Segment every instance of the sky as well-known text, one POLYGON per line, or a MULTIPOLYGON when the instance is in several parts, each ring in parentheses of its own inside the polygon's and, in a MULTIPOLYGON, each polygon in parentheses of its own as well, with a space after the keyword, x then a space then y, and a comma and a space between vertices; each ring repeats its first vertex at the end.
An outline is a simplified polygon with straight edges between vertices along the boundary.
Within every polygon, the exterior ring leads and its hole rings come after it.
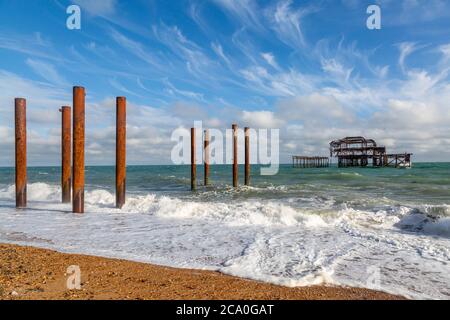
POLYGON ((60 106, 72 104, 72 87, 78 85, 86 87, 86 161, 88 165, 115 164, 115 96, 126 96, 128 101, 127 126, 127 164, 168 164, 174 143, 170 138, 175 128, 192 128, 194 121, 203 121, 203 127, 225 129, 235 122, 241 127, 280 129, 280 161, 289 163, 291 155, 328 155, 329 142, 347 136, 361 135, 375 140, 388 148, 388 152, 413 152, 415 161, 450 161, 450 0, 330 0, 302 1, 210 0, 206 1, 106 0, 97 1, 83 0, 0 0, 0 166, 14 166, 14 97, 27 98, 28 165, 58 165, 60 161, 60 106), (66 8, 73 4, 81 7, 81 30, 68 30, 66 8), (374 4, 381 8, 381 30, 369 30, 366 25, 368 6, 374 4))

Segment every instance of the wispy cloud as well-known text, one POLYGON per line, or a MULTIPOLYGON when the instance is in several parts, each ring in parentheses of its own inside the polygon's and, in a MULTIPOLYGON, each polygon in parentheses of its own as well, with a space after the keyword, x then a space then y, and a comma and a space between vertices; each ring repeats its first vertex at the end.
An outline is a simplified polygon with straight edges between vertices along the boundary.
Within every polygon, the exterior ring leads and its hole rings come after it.
POLYGON ((50 60, 56 61, 60 61, 60 62, 65 60, 60 53, 54 50, 52 43, 48 40, 43 38, 42 34, 38 32, 35 32, 30 35, 16 34, 2 30, 0 32, 0 48, 39 58, 44 58, 50 60))
POLYGON ((277 62, 275 57, 272 53, 268 52, 263 52, 265 53, 261 53, 262 58, 271 66, 275 69, 280 69, 280 68, 277 62))
POLYGON ((29 58, 26 60, 26 64, 38 75, 50 83, 62 86, 67 86, 68 82, 61 76, 53 64, 47 63, 42 61, 29 58))
POLYGON ((110 79, 109 82, 110 85, 114 88, 119 91, 120 94, 128 94, 136 96, 142 96, 130 90, 123 85, 116 79, 110 79))
POLYGON ((262 31, 264 28, 263 24, 260 19, 260 16, 258 15, 259 9, 256 1, 252 0, 242 0, 238 1, 228 0, 212 0, 219 6, 227 13, 233 18, 236 19, 240 27, 244 26, 253 30, 262 31))
POLYGON ((110 34, 113 40, 123 48, 143 61, 157 68, 160 68, 161 64, 159 63, 157 58, 152 54, 150 49, 146 48, 142 43, 133 40, 112 28, 110 30, 110 34))
POLYGON ((224 53, 223 49, 220 43, 214 42, 212 42, 211 45, 211 47, 218 57, 220 57, 226 64, 230 65, 231 63, 229 59, 224 53))
POLYGON ((279 2, 276 6, 274 11, 271 10, 267 11, 272 22, 272 26, 280 40, 284 42, 287 45, 297 50, 305 46, 306 42, 302 26, 302 18, 315 11, 312 7, 294 9, 292 6, 292 1, 288 0, 284 0, 279 2))
POLYGON ((186 98, 191 99, 197 100, 203 102, 205 102, 204 95, 200 93, 195 92, 186 90, 181 90, 177 88, 167 79, 165 79, 164 82, 165 83, 167 87, 166 89, 170 94, 175 95, 182 96, 186 98))
POLYGON ((185 68, 191 75, 196 77, 199 79, 209 79, 214 80, 211 76, 211 71, 217 66, 209 57, 199 45, 185 37, 180 29, 176 26, 168 26, 162 23, 159 25, 154 25, 152 28, 156 39, 170 50, 172 54, 176 56, 185 64, 185 68))
POLYGON ((398 62, 400 67, 404 73, 406 72, 406 68, 405 63, 406 58, 414 52, 417 48, 416 44, 411 42, 403 42, 398 45, 398 47, 400 52, 399 56, 399 60, 398 62))

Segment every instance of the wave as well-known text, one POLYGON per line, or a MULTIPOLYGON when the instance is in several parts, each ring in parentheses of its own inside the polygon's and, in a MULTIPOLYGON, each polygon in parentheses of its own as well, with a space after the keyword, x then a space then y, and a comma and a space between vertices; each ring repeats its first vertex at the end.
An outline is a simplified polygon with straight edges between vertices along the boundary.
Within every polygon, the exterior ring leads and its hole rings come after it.
MULTIPOLYGON (((295 198, 288 198, 275 200, 253 199, 242 199, 238 201, 212 201, 213 197, 209 196, 205 198, 187 197, 174 197, 152 194, 129 194, 125 205, 121 210, 114 208, 115 196, 107 190, 95 189, 86 192, 85 199, 86 210, 93 213, 114 212, 151 214, 162 218, 181 219, 196 219, 214 221, 231 225, 249 225, 272 226, 301 227, 315 228, 322 227, 337 227, 343 223, 376 229, 389 229, 396 228, 404 231, 421 233, 431 235, 450 237, 450 205, 422 205, 415 207, 400 205, 387 205, 382 209, 365 210, 353 208, 359 203, 352 201, 337 205, 328 199, 317 197, 312 197, 307 207, 297 203, 295 198)), ((58 204, 61 198, 61 190, 59 186, 42 183, 33 183, 28 185, 28 199, 32 202, 58 204)), ((0 190, 0 200, 11 201, 15 198, 15 187, 12 185, 0 190)), ((252 192, 261 188, 247 187, 238 192, 252 192)))
MULTIPOLYGON (((60 203, 61 191, 60 186, 41 183, 28 184, 29 211, 13 214, 15 190, 14 186, 0 187, 0 240, 21 244, 30 244, 75 253, 81 253, 127 259, 176 267, 211 269, 243 277, 290 286, 301 286, 319 284, 351 285, 367 287, 367 268, 375 263, 382 268, 382 283, 386 291, 413 297, 448 297, 448 273, 450 226, 449 205, 415 205, 397 204, 393 201, 358 203, 354 201, 340 202, 314 195, 289 194, 283 199, 251 198, 203 198, 189 192, 184 195, 140 194, 129 193, 123 210, 114 208, 115 196, 109 191, 102 189, 87 190, 85 196, 86 215, 74 217, 70 214, 60 214, 68 211, 70 205, 60 203), (310 202, 300 198, 309 197, 310 202), (420 273, 420 282, 415 278, 420 273)), ((251 188, 239 190, 239 193, 253 192, 251 188)))

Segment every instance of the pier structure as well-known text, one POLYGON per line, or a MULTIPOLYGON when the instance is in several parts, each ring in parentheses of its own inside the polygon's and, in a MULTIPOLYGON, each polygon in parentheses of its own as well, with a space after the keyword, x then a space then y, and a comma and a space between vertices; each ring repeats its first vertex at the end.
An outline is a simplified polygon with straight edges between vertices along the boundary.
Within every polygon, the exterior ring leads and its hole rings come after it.
POLYGON ((196 155, 196 130, 195 128, 191 128, 191 136, 190 134, 191 140, 191 191, 195 191, 197 187, 197 178, 196 155))
MULTIPOLYGON (((86 92, 84 87, 74 86, 72 93, 72 106, 63 106, 58 109, 61 114, 61 177, 62 203, 72 203, 72 213, 84 214, 85 178, 85 138, 86 92)), ((15 172, 16 208, 27 208, 27 185, 26 102, 25 98, 15 98, 15 172)), ((116 97, 116 104, 116 204, 116 208, 121 208, 125 205, 126 194, 126 97, 116 97)), ((238 125, 233 123, 232 128, 233 161, 232 168, 233 187, 238 188, 238 125)), ((196 143, 196 128, 191 128, 191 188, 194 192, 197 188, 196 143)), ((207 128, 204 132, 204 186, 209 185, 210 165, 210 135, 207 128)), ((251 174, 250 159, 250 128, 246 126, 244 130, 245 138, 245 185, 250 185, 251 174)))
POLYGON ((210 153, 209 149, 210 139, 209 129, 205 129, 207 130, 204 130, 204 153, 203 151, 204 159, 204 185, 207 186, 209 185, 210 165, 210 153))
POLYGON ((71 106, 62 106, 60 110, 61 114, 61 179, 62 201, 64 203, 71 203, 71 194, 72 172, 71 162, 72 158, 72 152, 71 145, 72 139, 71 116, 71 106))
POLYGON ((126 197, 126 97, 117 97, 116 100, 116 208, 121 209, 125 205, 126 197))
POLYGON ((247 186, 251 185, 250 184, 250 137, 250 129, 249 127, 245 127, 244 131, 245 137, 245 180, 244 184, 247 186))
MULTIPOLYGON (((232 167, 232 183, 234 188, 238 188, 239 184, 239 174, 238 151, 238 137, 239 133, 237 124, 232 124, 232 146, 233 150, 232 167)), ((203 145, 202 143, 203 151, 204 173, 204 186, 209 186, 210 168, 210 159, 211 155, 210 146, 211 140, 209 129, 203 131, 203 145)), ((250 135, 250 128, 245 126, 244 131, 245 152, 244 173, 244 185, 249 186, 251 182, 250 150, 251 146, 250 135)), ((191 190, 194 191, 197 189, 197 179, 196 146, 196 128, 191 128, 190 134, 191 140, 191 161, 190 165, 191 169, 191 190)))
POLYGON ((22 98, 16 98, 15 101, 15 180, 16 202, 16 208, 27 208, 27 141, 26 118, 26 99, 22 98))
POLYGON ((330 163, 329 159, 328 157, 316 156, 293 156, 292 159, 293 168, 312 168, 329 167, 330 163))
POLYGON ((233 139, 233 164, 232 168, 233 174, 233 187, 236 188, 238 187, 238 137, 238 127, 237 123, 232 125, 233 139))
POLYGON ((388 154, 386 151, 386 147, 378 145, 375 140, 362 137, 348 137, 330 142, 330 157, 338 157, 338 167, 365 167, 369 166, 376 167, 385 167, 389 166, 398 168, 401 167, 411 167, 412 164, 411 159, 412 153, 392 154, 388 154))
POLYGON ((84 87, 73 87, 73 145, 72 150, 73 154, 72 161, 73 163, 72 168, 73 172, 72 181, 72 209, 73 213, 84 214, 85 175, 85 91, 84 87))

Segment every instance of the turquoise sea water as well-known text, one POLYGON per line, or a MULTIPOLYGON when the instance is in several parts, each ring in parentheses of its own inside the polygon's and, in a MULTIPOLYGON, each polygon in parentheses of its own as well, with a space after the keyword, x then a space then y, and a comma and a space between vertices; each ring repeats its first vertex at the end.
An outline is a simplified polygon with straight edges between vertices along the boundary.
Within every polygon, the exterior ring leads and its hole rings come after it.
MULTIPOLYGON (((252 166, 252 187, 231 188, 231 166, 211 166, 211 186, 202 187, 203 167, 198 165, 198 191, 190 192, 190 166, 128 166, 127 171, 127 203, 122 210, 114 209, 114 167, 86 167, 86 213, 82 216, 70 214, 70 205, 60 204, 60 167, 28 168, 29 209, 18 211, 14 209, 14 169, 0 167, 0 241, 41 246, 68 252, 87 253, 180 267, 211 269, 239 276, 292 286, 326 283, 368 287, 419 298, 450 298, 450 163, 417 163, 410 169, 380 168, 293 168, 289 165, 281 165, 278 174, 273 176, 259 176, 259 166, 252 166)), ((240 179, 243 183, 243 167, 240 167, 240 179)))
MULTIPOLYGON (((380 168, 338 168, 334 166, 326 168, 294 168, 290 165, 281 165, 278 174, 271 176, 263 176, 259 174, 260 166, 256 165, 251 167, 252 175, 251 185, 260 188, 268 187, 267 192, 261 191, 257 193, 251 191, 233 194, 234 197, 255 197, 259 196, 279 198, 298 192, 309 194, 311 193, 323 195, 331 194, 341 197, 343 201, 361 197, 387 197, 393 200, 406 201, 434 204, 448 203, 450 196, 450 163, 417 163, 410 169, 380 168)), ((147 192, 174 193, 180 196, 191 196, 190 187, 190 166, 157 165, 159 166, 128 166, 127 171, 127 190, 133 193, 147 192)), ((223 191, 232 184, 231 166, 223 165, 211 167, 210 185, 207 189, 203 187, 203 166, 197 166, 198 191, 223 191)), ((86 171, 86 190, 101 188, 114 191, 115 168, 111 166, 87 166, 86 171)), ((33 167, 28 169, 28 183, 41 183, 58 184, 60 180, 60 167, 33 167)), ((0 168, 0 186, 4 187, 14 183, 14 168, 0 168)), ((240 184, 243 185, 243 166, 240 166, 240 184)))

